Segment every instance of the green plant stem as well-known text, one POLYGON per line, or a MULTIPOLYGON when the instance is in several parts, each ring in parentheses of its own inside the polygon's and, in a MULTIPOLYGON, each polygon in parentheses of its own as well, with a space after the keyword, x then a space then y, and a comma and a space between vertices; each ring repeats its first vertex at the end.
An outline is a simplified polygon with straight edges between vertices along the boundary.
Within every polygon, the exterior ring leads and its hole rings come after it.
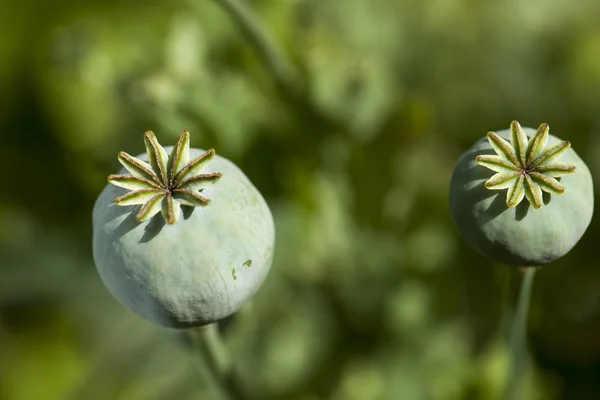
POLYGON ((217 382, 223 396, 228 400, 244 400, 246 397, 235 379, 233 365, 230 353, 219 331, 217 322, 209 325, 191 330, 193 338, 194 348, 205 365, 207 370, 212 376, 212 380, 217 382))
POLYGON ((231 360, 229 352, 220 334, 217 323, 214 323, 209 325, 195 329, 196 340, 199 351, 204 354, 211 369, 220 375, 231 373, 231 360))
POLYGON ((254 47, 269 69, 278 87, 288 94, 295 95, 297 89, 291 65, 268 35, 261 25, 257 17, 254 13, 243 0, 212 0, 220 5, 223 10, 235 21, 246 37, 254 47))
POLYGON ((519 273, 522 273, 519 295, 516 312, 514 315, 510 332, 509 343, 511 353, 510 368, 508 372, 506 389, 504 398, 507 400, 520 400, 521 396, 521 384, 523 375, 527 373, 528 367, 527 342, 527 322, 534 276, 536 271, 536 267, 519 268, 519 273))

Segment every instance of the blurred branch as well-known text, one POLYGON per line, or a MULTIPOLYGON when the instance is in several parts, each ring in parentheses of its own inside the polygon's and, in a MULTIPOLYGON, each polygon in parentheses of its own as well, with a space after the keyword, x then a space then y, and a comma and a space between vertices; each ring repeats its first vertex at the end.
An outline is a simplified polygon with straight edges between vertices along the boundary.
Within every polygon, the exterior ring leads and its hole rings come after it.
MULTIPOLYGON (((245 36, 249 40, 268 67, 278 89, 287 104, 295 108, 298 115, 302 115, 304 120, 311 120, 314 129, 300 132, 305 139, 311 131, 317 136, 319 131, 331 131, 344 130, 340 122, 333 119, 312 103, 307 93, 307 89, 299 79, 298 75, 293 66, 263 28, 257 17, 244 0, 213 0, 235 21, 245 36)), ((309 147, 306 151, 313 152, 313 148, 309 147)))
POLYGON ((221 6, 237 24, 245 36, 250 41, 266 64, 270 71, 279 89, 291 96, 296 98, 297 86, 297 82, 291 65, 280 50, 262 27, 257 17, 251 9, 242 0, 213 0, 221 6))

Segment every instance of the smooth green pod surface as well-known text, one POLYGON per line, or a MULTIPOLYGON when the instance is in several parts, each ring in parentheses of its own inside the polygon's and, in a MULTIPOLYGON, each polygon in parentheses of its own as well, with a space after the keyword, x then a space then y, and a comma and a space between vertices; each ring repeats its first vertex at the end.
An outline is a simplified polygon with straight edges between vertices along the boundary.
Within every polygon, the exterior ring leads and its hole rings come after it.
MULTIPOLYGON (((577 171, 561 178, 560 183, 567 189, 564 194, 543 194, 544 204, 541 209, 534 209, 526 199, 513 209, 506 206, 506 190, 488 190, 483 183, 494 175, 493 171, 479 165, 474 159, 479 155, 496 155, 486 136, 478 141, 460 157, 454 169, 450 187, 449 201, 451 214, 460 233, 469 244, 480 253, 497 262, 517 266, 537 266, 549 263, 563 256, 571 250, 581 238, 591 222, 594 206, 593 183, 589 169, 573 149, 569 148, 561 157, 559 161, 576 166, 577 171)), ((549 134, 548 147, 563 141, 549 134)), ((496 133, 503 138, 509 140, 510 130, 504 130, 496 133)), ((523 128, 529 139, 535 134, 535 129, 523 128)))
MULTIPOLYGON (((135 217, 140 206, 117 206, 113 200, 128 191, 108 183, 98 198, 93 209, 93 253, 95 262, 103 282, 118 301, 139 315, 160 325, 178 328, 186 328, 205 325, 222 319, 236 312, 256 293, 266 277, 272 261, 275 238, 273 218, 265 200, 242 171, 229 160, 216 155, 207 166, 205 172, 220 172, 223 176, 218 182, 203 189, 202 195, 210 199, 210 204, 204 207, 183 207, 182 217, 175 225, 166 224, 160 213, 145 222, 138 222, 135 217)), ((191 148, 189 153, 192 158, 200 155, 205 151, 191 148)), ((138 158, 147 160, 146 154, 140 154, 138 158)))

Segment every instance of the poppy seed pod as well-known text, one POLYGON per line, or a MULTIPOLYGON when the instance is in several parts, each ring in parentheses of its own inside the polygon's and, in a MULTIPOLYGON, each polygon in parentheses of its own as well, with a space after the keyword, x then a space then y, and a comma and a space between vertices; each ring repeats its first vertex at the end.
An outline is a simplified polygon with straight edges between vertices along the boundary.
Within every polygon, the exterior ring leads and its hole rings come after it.
POLYGON ((275 237, 273 218, 265 200, 242 171, 230 161, 216 155, 213 150, 206 151, 189 147, 189 133, 184 131, 175 147, 163 149, 152 132, 145 132, 146 153, 135 157, 123 152, 119 153, 119 160, 124 167, 118 174, 109 176, 109 183, 99 195, 93 210, 93 253, 95 262, 102 280, 116 299, 137 314, 162 326, 178 328, 187 328, 206 325, 220 320, 236 312, 256 293, 266 277, 272 261, 275 237))
POLYGON ((563 256, 571 250, 584 234, 591 221, 594 206, 593 183, 589 169, 567 142, 549 134, 548 126, 544 123, 536 130, 522 127, 515 121, 509 130, 488 133, 487 137, 478 141, 460 157, 453 171, 449 197, 451 215, 460 233, 469 244, 480 253, 497 262, 517 266, 537 266, 549 263, 563 256))

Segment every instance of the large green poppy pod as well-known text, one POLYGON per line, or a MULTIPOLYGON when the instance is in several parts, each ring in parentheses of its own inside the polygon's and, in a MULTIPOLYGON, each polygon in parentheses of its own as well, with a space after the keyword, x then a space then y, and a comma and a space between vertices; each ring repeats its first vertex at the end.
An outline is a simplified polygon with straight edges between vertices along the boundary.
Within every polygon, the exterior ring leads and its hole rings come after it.
POLYGON ((222 319, 236 312, 256 293, 266 277, 272 261, 275 237, 273 218, 265 200, 242 171, 230 161, 214 154, 214 150, 205 151, 189 147, 189 134, 184 130, 175 148, 163 149, 151 131, 145 134, 147 154, 133 157, 121 151, 119 160, 124 167, 119 174, 109 176, 109 183, 99 195, 93 210, 93 253, 95 262, 102 280, 116 299, 137 314, 160 325, 178 328, 186 328, 205 325, 222 319))
POLYGON ((460 157, 454 169, 450 187, 450 211, 460 233, 470 245, 480 253, 497 262, 517 266, 537 266, 549 263, 563 256, 573 248, 583 235, 591 221, 594 204, 592 177, 587 166, 567 142, 548 134, 548 125, 543 124, 536 130, 522 127, 516 122, 512 122, 510 130, 492 132, 478 141, 460 157))

